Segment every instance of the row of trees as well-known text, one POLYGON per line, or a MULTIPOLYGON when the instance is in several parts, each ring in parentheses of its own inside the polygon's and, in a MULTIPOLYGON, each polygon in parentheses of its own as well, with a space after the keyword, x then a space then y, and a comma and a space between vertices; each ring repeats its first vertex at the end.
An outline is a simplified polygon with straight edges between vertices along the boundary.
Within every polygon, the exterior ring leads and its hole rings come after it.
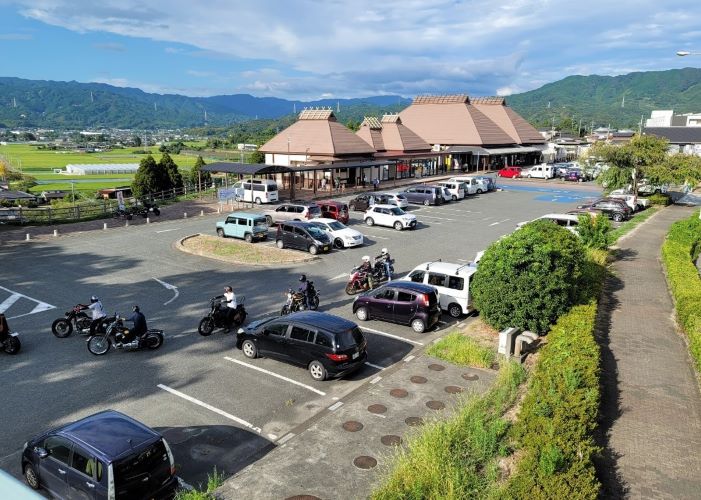
POLYGON ((196 163, 186 176, 185 181, 179 170, 178 166, 167 152, 165 151, 157 163, 151 154, 141 160, 139 168, 132 183, 132 191, 135 197, 139 197, 175 189, 182 189, 185 183, 202 188, 211 182, 211 174, 201 170, 205 163, 201 156, 198 156, 196 163))

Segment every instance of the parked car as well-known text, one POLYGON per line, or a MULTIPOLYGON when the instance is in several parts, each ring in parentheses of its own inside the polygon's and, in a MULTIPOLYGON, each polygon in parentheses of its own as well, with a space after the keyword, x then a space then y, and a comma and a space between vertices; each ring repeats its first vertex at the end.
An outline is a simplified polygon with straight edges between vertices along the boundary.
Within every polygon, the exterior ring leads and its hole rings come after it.
POLYGON ((585 182, 585 178, 583 172, 579 169, 573 168, 569 168, 562 178, 566 181, 581 182, 585 182))
POLYGON ((517 178, 521 176, 522 167, 507 166, 497 171, 497 176, 505 178, 517 178))
POLYGON ((359 320, 364 321, 374 319, 403 324, 410 325, 415 332, 421 333, 432 328, 439 321, 441 314, 439 303, 438 294, 433 286, 407 281, 391 281, 371 291, 363 293, 356 298, 353 304, 353 312, 359 320))
POLYGON ((339 221, 331 218, 318 218, 308 223, 316 226, 323 231, 327 233, 335 248, 346 248, 363 245, 364 241, 364 235, 356 230, 348 227, 339 221))
POLYGON ((364 219, 365 225, 372 226, 376 224, 382 226, 393 227, 397 230, 401 230, 406 228, 410 229, 414 229, 418 223, 415 215, 406 213, 398 207, 391 205, 374 205, 365 212, 364 219))
POLYGON ((332 247, 332 242, 328 235, 317 226, 309 222, 290 221, 277 224, 276 244, 279 249, 292 248, 307 251, 314 256, 320 252, 325 253, 330 251, 332 247))
POLYGON ((538 165, 534 165, 527 169, 522 169, 520 176, 523 177, 530 178, 551 179, 555 177, 554 167, 552 165, 544 164, 540 164, 538 165))
POLYGON ((161 434, 128 416, 113 410, 106 410, 54 429, 29 440, 25 445, 21 460, 21 469, 28 485, 34 489, 44 488, 55 498, 85 498, 105 500, 119 498, 155 498, 172 497, 178 484, 175 472, 175 461, 169 445, 161 434))
POLYGON ((462 199, 466 196, 467 187, 464 182, 456 181, 445 181, 438 184, 448 191, 451 200, 456 201, 462 199))
POLYGON ((669 186, 665 185, 655 185, 651 184, 645 180, 642 180, 638 185, 638 194, 642 196, 647 196, 655 194, 667 194, 669 186))
POLYGON ((267 239, 268 229, 266 218, 258 214, 254 214, 242 212, 235 212, 228 215, 224 221, 218 221, 216 224, 216 232, 219 237, 230 237, 243 239, 247 242, 251 243, 255 240, 263 240, 267 239))
POLYGON ((440 188, 442 197, 444 202, 448 203, 452 201, 453 201, 452 195, 450 191, 445 186, 439 185, 438 187, 440 188))
POLYGON ((305 204, 301 203, 286 203, 278 206, 274 209, 266 210, 263 213, 269 226, 273 226, 274 223, 285 221, 301 221, 321 217, 322 215, 320 207, 314 203, 305 204))
POLYGON ((394 205, 398 207, 403 209, 408 207, 409 203, 403 193, 397 192, 385 192, 378 195, 386 200, 383 203, 394 205))
POLYGON ((607 197, 620 199, 625 201, 627 205, 633 209, 634 211, 638 210, 642 210, 650 206, 650 200, 640 197, 635 197, 628 189, 622 188, 611 191, 607 197))
POLYGON ((426 284, 435 288, 438 292, 440 308, 456 318, 474 311, 470 294, 470 281, 477 268, 466 263, 462 264, 438 261, 436 262, 426 262, 417 266, 406 276, 402 280, 426 284))
POLYGON ((555 176, 562 179, 566 176, 570 168, 574 168, 576 164, 568 162, 554 164, 555 176))
POLYGON ((264 179, 255 179, 236 182, 232 188, 234 192, 234 199, 238 201, 244 201, 255 202, 256 204, 267 203, 273 203, 278 201, 278 187, 276 181, 264 179))
POLYGON ((325 200, 323 201, 318 201, 317 204, 321 211, 323 217, 337 220, 344 224, 347 224, 349 220, 349 212, 348 205, 342 202, 330 200, 325 200))
POLYGON ((302 311, 283 316, 266 319, 253 322, 245 328, 239 329, 237 337, 237 348, 241 349, 245 356, 252 359, 260 356, 269 357, 305 367, 314 380, 322 381, 330 377, 341 377, 360 369, 367 359, 367 341, 358 325, 345 319, 326 313, 311 311, 302 311))
POLYGON ((478 183, 474 176, 457 176, 450 178, 448 182, 460 182, 464 184, 465 196, 472 194, 476 194, 479 188, 480 194, 483 190, 482 183, 478 183))
POLYGON ((486 191, 494 191, 496 188, 496 179, 491 176, 481 175, 483 176, 475 176, 475 180, 479 183, 482 183, 486 187, 486 191))
MULTIPOLYGON (((574 234, 578 234, 577 230, 579 222, 578 215, 574 214, 549 213, 535 219, 533 220, 543 220, 541 219, 549 220, 558 225, 568 230, 574 234)), ((517 224, 517 228, 520 228, 524 225, 533 221, 526 221, 517 224)))
POLYGON ((390 197, 387 195, 382 193, 376 194, 362 194, 351 200, 348 205, 352 210, 365 212, 370 207, 376 204, 390 204, 390 197))
POLYGON ((615 222, 620 222, 626 220, 630 217, 631 211, 629 207, 623 202, 621 200, 604 198, 585 205, 579 205, 575 211, 571 211, 568 213, 600 213, 604 214, 615 222))
POLYGON ((409 203, 427 205, 441 205, 444 201, 441 187, 429 185, 420 185, 407 188, 403 193, 409 203))

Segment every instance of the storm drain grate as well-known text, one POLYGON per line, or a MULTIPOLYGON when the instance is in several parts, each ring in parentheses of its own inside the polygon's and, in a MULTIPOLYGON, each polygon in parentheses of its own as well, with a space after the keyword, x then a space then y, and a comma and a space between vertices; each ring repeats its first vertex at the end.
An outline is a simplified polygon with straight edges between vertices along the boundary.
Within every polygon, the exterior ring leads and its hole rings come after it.
POLYGON ((405 419, 405 423, 409 426, 415 427, 416 426, 420 426, 424 424, 424 420, 420 417, 409 417, 405 419))
POLYGON ((372 413, 377 414, 381 414, 386 412, 387 411, 387 407, 381 404, 375 404, 368 406, 367 410, 372 413))
POLYGON ((477 374, 465 373, 463 375, 462 373, 462 378, 469 381, 474 381, 479 379, 479 377, 477 374))
POLYGON ((408 393, 405 389, 397 388, 390 390, 390 394, 392 397, 399 398, 403 398, 407 397, 408 393))
POLYGON ((363 429, 364 427, 362 423, 355 421, 347 421, 342 424, 343 429, 349 432, 357 432, 363 429))
POLYGON ((381 441, 383 445, 390 446, 396 446, 400 445, 402 441, 400 436, 395 435, 385 435, 381 437, 381 441))
POLYGON ((353 464, 359 469, 368 470, 374 468, 377 464, 377 460, 372 457, 368 456, 358 456, 353 460, 353 464))
POLYGON ((427 378, 426 378, 422 376, 413 376, 410 378, 411 382, 418 384, 423 384, 427 382, 427 378))
POLYGON ((441 371, 445 370, 445 366, 438 364, 432 364, 428 366, 429 369, 435 371, 441 371))
POLYGON ((457 394, 462 392, 464 390, 460 387, 456 386, 446 386, 444 389, 446 393, 453 394, 457 394))
POLYGON ((441 410, 445 408, 445 404, 441 401, 431 400, 426 403, 427 407, 433 410, 441 410))

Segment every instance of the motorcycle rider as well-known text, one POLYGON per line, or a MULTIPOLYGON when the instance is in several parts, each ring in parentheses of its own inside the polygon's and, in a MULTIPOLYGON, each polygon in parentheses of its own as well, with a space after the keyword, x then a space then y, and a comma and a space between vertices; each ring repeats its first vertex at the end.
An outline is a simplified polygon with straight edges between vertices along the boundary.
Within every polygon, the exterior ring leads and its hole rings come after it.
POLYGON ((360 272, 365 273, 366 285, 368 289, 372 289, 372 271, 373 271, 369 256, 366 255, 361 258, 363 262, 359 268, 360 272))
POLYGON ((90 310, 92 315, 92 322, 90 328, 90 334, 94 335, 96 332, 103 319, 107 317, 107 315, 101 302, 99 298, 93 295, 90 300, 90 305, 79 304, 81 308, 90 310))
POLYGON ((226 332, 230 331, 230 325, 233 323, 235 314, 237 307, 237 300, 235 295, 231 286, 226 286, 224 292, 224 297, 226 305, 226 310, 224 311, 226 315, 226 321, 227 325, 226 332))
POLYGON ((9 328, 5 315, 2 313, 0 313, 0 344, 1 344, 6 341, 9 336, 9 328))
POLYGON ((309 308, 308 307, 308 283, 306 275, 302 274, 299 279, 300 283, 298 290, 302 295, 302 302, 305 309, 309 308))
POLYGON ((391 271, 391 258, 387 248, 381 248, 381 255, 377 256, 376 259, 377 262, 382 264, 384 268, 386 277, 389 282, 392 278, 391 271))
POLYGON ((132 307, 133 315, 129 318, 125 319, 125 321, 132 322, 134 327, 129 331, 134 334, 134 338, 140 341, 142 336, 148 331, 146 319, 143 313, 141 313, 140 308, 137 304, 132 307))

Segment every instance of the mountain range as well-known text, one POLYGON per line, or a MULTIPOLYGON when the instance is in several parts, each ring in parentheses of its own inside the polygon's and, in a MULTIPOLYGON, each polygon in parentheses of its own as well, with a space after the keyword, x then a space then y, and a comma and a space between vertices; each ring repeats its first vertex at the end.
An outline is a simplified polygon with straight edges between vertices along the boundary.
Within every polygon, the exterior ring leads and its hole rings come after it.
MULTIPOLYGON (((169 129, 209 126, 225 126, 258 118, 275 119, 301 111, 305 107, 333 107, 341 121, 359 121, 365 116, 400 111, 412 101, 399 96, 380 96, 351 99, 327 99, 307 102, 241 94, 206 97, 191 97, 180 95, 147 93, 135 88, 126 88, 97 83, 62 82, 0 77, 0 127, 80 128, 169 129)), ((619 76, 570 76, 534 90, 506 97, 507 103, 535 126, 545 127, 569 121, 576 124, 579 120, 585 129, 593 125, 609 125, 617 127, 634 127, 654 109, 674 109, 676 113, 701 112, 701 68, 686 68, 675 70, 631 73, 619 76)))

